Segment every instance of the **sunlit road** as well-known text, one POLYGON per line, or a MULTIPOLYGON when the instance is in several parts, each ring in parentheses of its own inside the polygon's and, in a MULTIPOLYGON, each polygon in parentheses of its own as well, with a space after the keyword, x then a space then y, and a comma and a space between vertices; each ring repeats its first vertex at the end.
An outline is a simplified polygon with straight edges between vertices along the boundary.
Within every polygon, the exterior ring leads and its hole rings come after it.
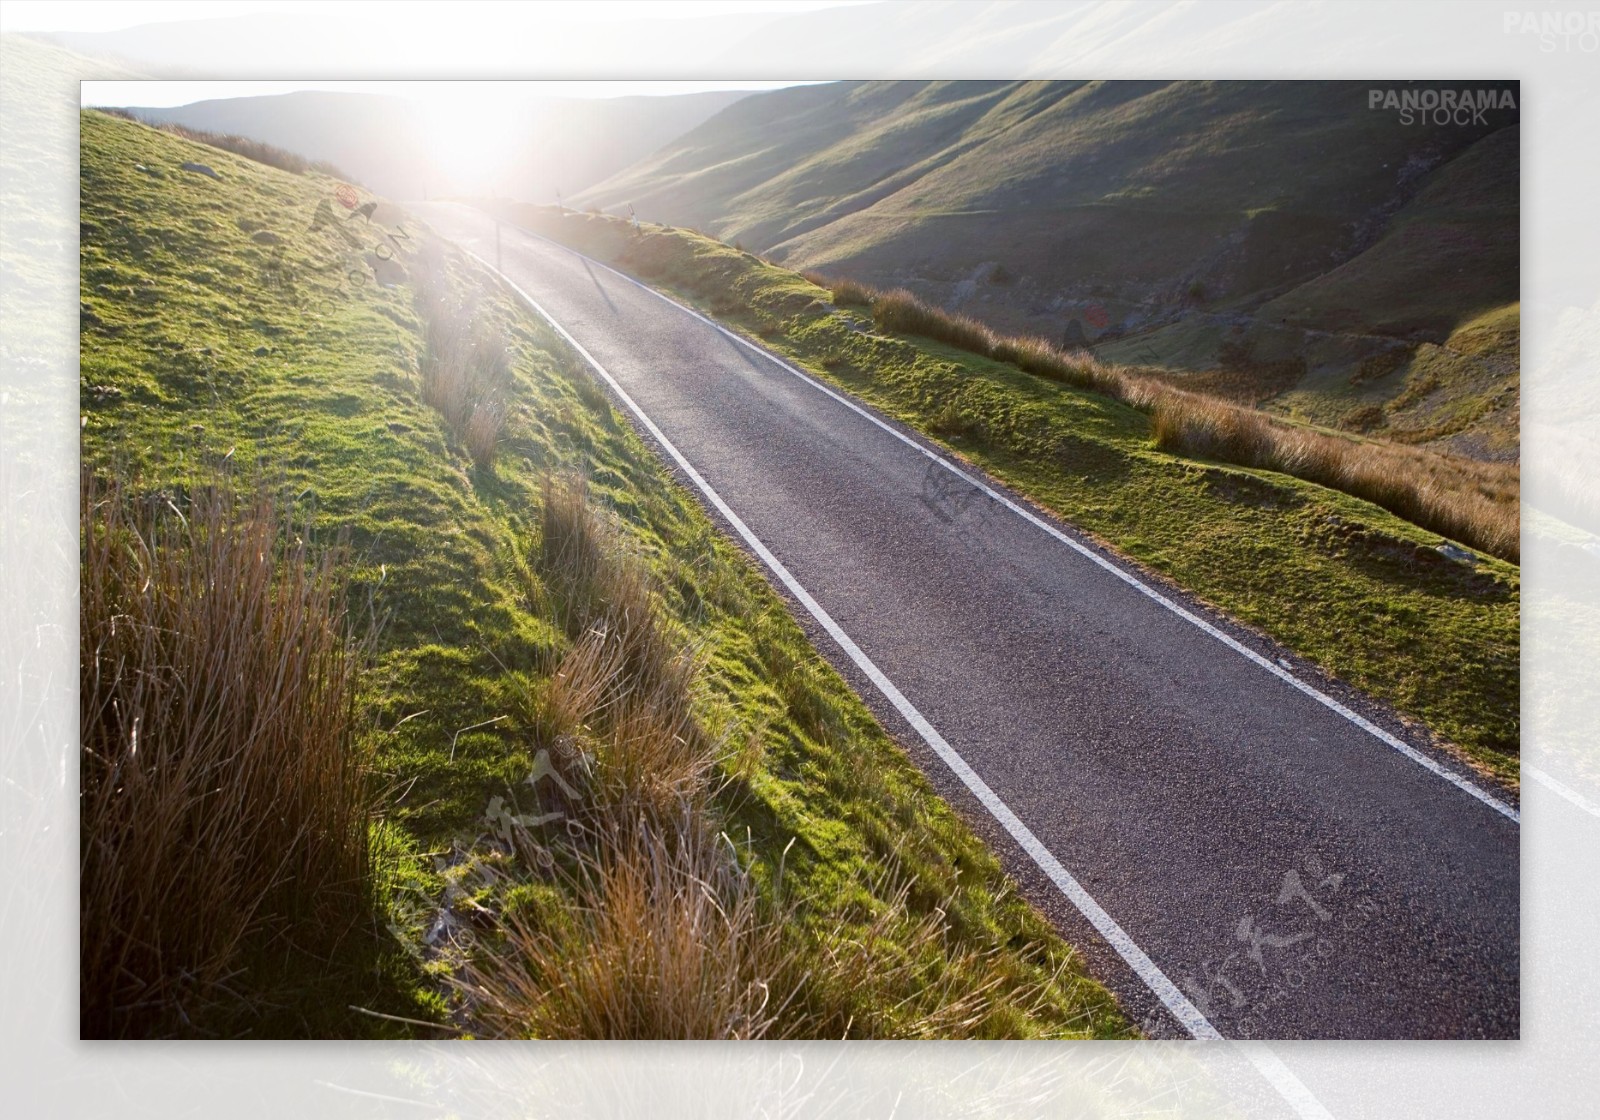
MULTIPOLYGON (((940 789, 990 842, 1027 894, 1084 953, 1134 1017, 1157 1034, 1276 1038, 1509 1038, 1519 1031, 1518 823, 1224 642, 1226 637, 1327 692, 1295 659, 1165 588, 1160 593, 1218 630, 1211 633, 1008 504, 952 472, 904 438, 717 329, 575 253, 506 226, 502 246, 503 272, 587 349, 680 455, 733 516, 794 582, 784 588, 815 639, 940 789)), ((412 208, 439 231, 493 262, 494 222, 474 211, 434 203, 412 208)), ((1333 685, 1336 700, 1410 744, 1399 723, 1365 700, 1333 685)))

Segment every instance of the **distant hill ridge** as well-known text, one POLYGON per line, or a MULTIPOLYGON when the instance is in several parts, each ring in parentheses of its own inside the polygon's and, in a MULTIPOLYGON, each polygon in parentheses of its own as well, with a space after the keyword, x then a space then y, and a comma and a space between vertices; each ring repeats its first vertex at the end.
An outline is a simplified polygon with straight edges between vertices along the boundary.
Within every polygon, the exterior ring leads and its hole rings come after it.
POLYGON ((787 264, 911 291, 1007 330, 1095 348, 1104 358, 1196 372, 1245 399, 1316 421, 1495 458, 1516 457, 1519 114, 1515 82, 961 82, 845 82, 751 95, 570 200, 579 207, 635 208, 641 218, 696 228, 787 264))
MULTIPOLYGON (((350 92, 302 91, 289 94, 209 100, 171 108, 128 107, 139 119, 249 137, 318 160, 334 162, 376 192, 401 200, 480 189, 430 149, 431 128, 422 104, 404 97, 350 92)), ((559 191, 570 195, 624 168, 747 95, 739 90, 652 97, 532 99, 513 116, 526 118, 526 125, 504 139, 508 167, 496 180, 509 192, 547 202, 559 191)))

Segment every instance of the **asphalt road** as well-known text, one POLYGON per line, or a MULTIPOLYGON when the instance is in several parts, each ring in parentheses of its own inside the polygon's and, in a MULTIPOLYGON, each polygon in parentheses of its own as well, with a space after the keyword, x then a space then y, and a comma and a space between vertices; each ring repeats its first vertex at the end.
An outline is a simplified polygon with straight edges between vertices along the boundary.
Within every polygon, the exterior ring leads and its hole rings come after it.
MULTIPOLYGON (((1166 587, 1159 592, 1216 629, 1212 634, 1095 560, 1101 553, 990 481, 977 487, 895 432, 704 322, 584 257, 507 226, 502 237, 503 272, 590 353, 687 463, 723 504, 716 517, 751 534, 790 578, 784 589, 817 642, 950 800, 990 843, 1028 896, 1050 916, 1148 1031, 1171 1037, 1215 1032, 1230 1038, 1515 1038, 1519 1027, 1519 823, 1225 643, 1224 635, 1435 760, 1389 713, 1166 587)), ((493 263, 494 222, 474 211, 427 203, 413 209, 433 227, 493 263)))

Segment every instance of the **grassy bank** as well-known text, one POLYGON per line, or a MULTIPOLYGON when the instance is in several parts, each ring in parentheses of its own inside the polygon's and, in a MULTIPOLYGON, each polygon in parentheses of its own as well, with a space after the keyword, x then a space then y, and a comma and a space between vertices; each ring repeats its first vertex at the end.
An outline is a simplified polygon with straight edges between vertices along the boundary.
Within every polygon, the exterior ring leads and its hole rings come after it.
POLYGON ((1155 443, 1161 449, 1289 474, 1370 501, 1415 524, 1513 563, 1518 560, 1520 473, 1515 464, 1485 462, 1378 440, 1354 438, 1283 421, 1259 410, 1174 384, 1172 378, 1102 363, 1085 352, 1064 352, 1043 339, 1002 336, 975 319, 931 306, 905 291, 877 291, 852 281, 833 281, 812 273, 805 278, 831 291, 835 302, 870 308, 874 324, 883 331, 915 335, 1015 366, 1042 378, 1092 390, 1151 415, 1155 443))
POLYGON ((686 299, 818 375, 929 434, 1117 549, 1417 720, 1476 764, 1514 786, 1519 742, 1519 570, 1515 565, 1481 553, 1462 563, 1439 550, 1450 542, 1367 500, 1262 466, 1243 466, 1189 452, 1144 411, 1116 398, 1115 387, 1094 383, 1095 367, 1085 366, 1087 385, 1025 370, 1026 355, 987 356, 874 321, 865 305, 871 292, 833 294, 799 275, 692 232, 649 226, 635 232, 619 220, 523 206, 506 215, 619 266, 686 299))
MULTIPOLYGON (((176 535, 222 478, 267 495, 292 526, 252 553, 280 580, 330 562, 336 631, 355 668, 348 756, 361 769, 357 909, 327 938, 289 893, 259 889, 229 943, 140 963, 148 993, 205 958, 214 984, 127 1033, 275 1036, 1130 1036, 1133 1031, 1075 953, 1012 889, 995 860, 813 648, 759 573, 673 481, 576 361, 480 269, 399 216, 332 206, 338 184, 312 169, 295 175, 91 111, 82 115, 81 443, 86 472, 176 535), (184 161, 206 162, 218 178, 181 170, 184 161)), ((113 876, 170 834, 155 822, 112 838, 85 812, 84 855, 113 876)), ((197 891, 249 834, 190 845, 197 891)), ((85 910, 85 976, 110 928, 85 910)), ((216 507, 220 540, 248 522, 246 502, 216 507)), ((130 674, 97 698, 97 712, 123 703, 130 674)), ((84 644, 85 680, 101 668, 103 643, 84 644)), ((130 754, 132 729, 110 726, 105 741, 130 754)), ((91 504, 84 539, 88 557, 102 521, 91 504)), ((192 838, 218 818, 201 804, 192 838)), ((283 811, 291 836, 310 817, 283 811)))

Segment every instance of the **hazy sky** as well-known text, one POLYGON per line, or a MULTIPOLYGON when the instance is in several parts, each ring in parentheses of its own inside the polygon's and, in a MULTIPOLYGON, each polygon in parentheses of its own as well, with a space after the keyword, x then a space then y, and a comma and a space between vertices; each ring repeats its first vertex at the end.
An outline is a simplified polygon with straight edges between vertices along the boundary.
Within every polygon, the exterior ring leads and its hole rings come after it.
MULTIPOLYGON (((43 0, 7 0, 0 8, 0 30, 10 32, 33 31, 104 32, 151 24, 266 14, 305 16, 337 6, 317 0, 121 0, 115 2, 43 0)), ((646 18, 693 18, 743 12, 796 12, 829 7, 861 0, 544 0, 537 6, 545 17, 563 21, 602 22, 646 18)), ((458 2, 452 5, 452 17, 472 16, 475 9, 500 7, 496 4, 458 2)))
POLYGON ((83 105, 162 107, 183 105, 204 100, 282 94, 302 90, 324 90, 386 94, 411 98, 425 103, 555 97, 605 98, 638 95, 653 96, 715 90, 763 90, 805 83, 790 81, 687 80, 625 81, 616 80, 499 82, 495 81, 263 81, 247 80, 223 81, 154 80, 150 81, 83 81, 80 86, 83 105))
POLYGON ((293 0, 228 2, 35 2, 8 0, 0 9, 0 25, 7 31, 56 32, 110 36, 73 47, 125 56, 131 69, 172 78, 161 82, 93 82, 83 84, 82 104, 169 107, 208 99, 278 94, 307 89, 376 92, 460 105, 533 96, 591 98, 673 94, 713 90, 764 90, 795 84, 811 75, 703 78, 676 65, 683 51, 787 15, 860 3, 864 0, 615 0, 508 5, 461 0, 449 5, 448 28, 436 27, 439 11, 293 0), (523 89, 472 82, 439 83, 413 80, 350 81, 363 71, 325 65, 321 51, 330 35, 354 31, 391 63, 372 77, 469 74, 505 67, 510 59, 524 59, 512 69, 564 78, 523 89), (204 80, 208 72, 227 72, 227 57, 248 42, 260 46, 266 61, 258 79, 219 82, 204 80), (148 54, 152 26, 161 26, 167 42, 187 44, 187 52, 148 54), (629 81, 634 75, 660 75, 665 81, 629 81), (587 74, 605 75, 609 80, 569 80, 587 74), (286 34, 293 63, 284 66, 286 34), (419 48, 426 57, 426 66, 415 65, 419 48))

